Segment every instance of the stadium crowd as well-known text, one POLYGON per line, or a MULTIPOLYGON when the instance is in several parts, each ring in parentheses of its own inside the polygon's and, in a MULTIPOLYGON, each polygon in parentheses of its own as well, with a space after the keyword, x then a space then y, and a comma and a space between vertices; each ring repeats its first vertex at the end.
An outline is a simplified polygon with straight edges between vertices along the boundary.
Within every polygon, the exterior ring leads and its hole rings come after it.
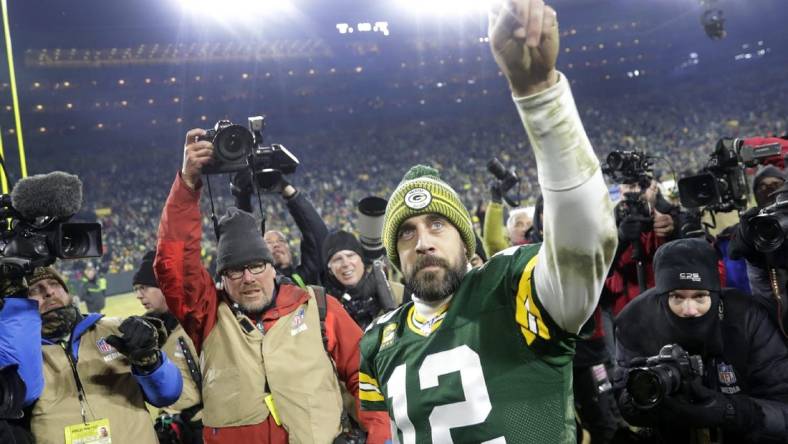
MULTIPOLYGON (((476 208, 488 199, 487 184, 491 177, 486 168, 488 159, 498 157, 505 165, 515 167, 521 180, 520 195, 524 205, 533 205, 538 195, 533 161, 522 148, 528 143, 519 137, 518 123, 509 112, 494 116, 467 117, 461 120, 436 118, 396 126, 380 125, 341 128, 336 130, 320 129, 302 134, 280 134, 275 142, 282 143, 300 159, 301 165, 290 180, 308 194, 329 228, 356 232, 357 202, 368 195, 387 196, 397 182, 399 171, 428 151, 448 182, 455 185, 468 208, 476 208)), ((692 82, 658 91, 648 91, 608 97, 578 96, 578 107, 590 138, 602 160, 612 149, 643 150, 668 160, 655 165, 664 180, 672 178, 672 168, 680 175, 703 167, 717 140, 722 136, 740 137, 784 134, 788 129, 785 90, 779 82, 758 86, 750 82, 741 82, 742 86, 711 102, 705 99, 716 94, 729 83, 719 80, 701 85, 692 82)), ((55 153, 35 160, 35 171, 64 170, 78 175, 84 184, 86 206, 95 209, 111 209, 110 214, 99 212, 104 231, 105 252, 99 267, 109 273, 133 270, 145 252, 144 246, 155 240, 155 229, 174 163, 166 148, 155 140, 141 146, 120 143, 90 152, 91 161, 55 153)), ((293 229, 282 200, 268 197, 264 201, 269 226, 288 232, 293 229)), ((226 175, 211 179, 218 210, 232 204, 226 175)), ((74 261, 63 264, 79 281, 84 264, 74 261)), ((208 237, 205 246, 206 253, 214 250, 215 246, 208 237)), ((299 237, 297 233, 289 238, 297 250, 299 237)), ((204 228, 212 230, 210 219, 206 216, 204 228)))

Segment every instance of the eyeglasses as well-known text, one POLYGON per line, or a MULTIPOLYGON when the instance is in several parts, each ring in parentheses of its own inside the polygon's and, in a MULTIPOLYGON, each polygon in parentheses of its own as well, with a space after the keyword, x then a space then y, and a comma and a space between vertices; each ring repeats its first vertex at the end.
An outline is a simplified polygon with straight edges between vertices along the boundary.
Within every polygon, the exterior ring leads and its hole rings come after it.
POLYGON ((243 277, 245 271, 249 271, 253 275, 257 275, 263 272, 266 268, 267 263, 263 262, 261 263, 255 263, 239 268, 233 268, 225 270, 224 273, 225 276, 232 280, 237 280, 243 277))

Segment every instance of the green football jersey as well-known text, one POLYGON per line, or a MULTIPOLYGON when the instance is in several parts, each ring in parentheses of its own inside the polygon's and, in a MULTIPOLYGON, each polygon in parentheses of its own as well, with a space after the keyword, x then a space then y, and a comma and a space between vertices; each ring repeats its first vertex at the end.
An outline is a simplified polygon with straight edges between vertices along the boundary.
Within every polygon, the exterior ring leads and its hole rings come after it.
POLYGON ((564 331, 550 319, 536 295, 533 276, 539 245, 527 245, 502 251, 482 267, 468 272, 445 312, 427 322, 419 319, 411 302, 377 319, 367 330, 361 342, 360 387, 359 394, 363 408, 369 410, 387 410, 394 424, 395 441, 405 444, 426 443, 510 443, 572 443, 576 442, 572 392, 572 363, 575 336, 564 331))

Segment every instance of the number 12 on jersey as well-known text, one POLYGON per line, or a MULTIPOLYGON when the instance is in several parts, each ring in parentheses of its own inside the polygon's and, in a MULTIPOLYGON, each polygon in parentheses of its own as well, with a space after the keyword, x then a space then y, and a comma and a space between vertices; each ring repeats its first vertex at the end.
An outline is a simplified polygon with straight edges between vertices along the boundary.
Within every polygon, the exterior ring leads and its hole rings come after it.
MULTIPOLYGON (((429 431, 433 444, 452 444, 451 428, 464 427, 483 423, 492 409, 483 373, 479 355, 465 344, 454 349, 427 355, 418 370, 419 389, 422 390, 439 387, 439 376, 459 372, 465 401, 434 406, 429 416, 429 431)), ((393 419, 402 434, 403 440, 402 444, 417 444, 417 432, 408 415, 408 400, 406 386, 406 364, 401 364, 394 369, 386 385, 388 397, 391 401, 393 419)), ((483 442, 482 444, 507 444, 504 436, 483 442)), ((424 442, 426 437, 422 437, 419 441, 424 442)), ((419 402, 413 399, 409 402, 419 402)))

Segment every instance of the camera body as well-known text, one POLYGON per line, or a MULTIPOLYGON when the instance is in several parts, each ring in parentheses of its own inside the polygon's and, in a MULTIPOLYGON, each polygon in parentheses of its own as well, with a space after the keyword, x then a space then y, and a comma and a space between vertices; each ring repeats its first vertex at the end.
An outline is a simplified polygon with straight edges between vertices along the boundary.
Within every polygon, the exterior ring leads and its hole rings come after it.
POLYGON ((788 189, 784 185, 777 193, 777 199, 775 203, 761 209, 758 214, 749 219, 746 232, 743 234, 752 244, 756 250, 762 253, 771 253, 776 251, 782 247, 788 234, 788 189))
POLYGON ((502 198, 510 207, 517 207, 520 203, 519 194, 517 199, 513 199, 507 195, 508 191, 520 182, 520 178, 516 174, 513 168, 508 169, 495 157, 488 161, 487 166, 488 171, 498 180, 498 187, 502 194, 502 198))
POLYGON ((632 184, 639 184, 643 190, 651 184, 653 173, 653 157, 648 155, 642 151, 632 151, 614 150, 607 155, 605 164, 602 169, 603 173, 607 174, 615 183, 632 184))
POLYGON ((670 344, 662 347, 656 356, 634 359, 631 363, 637 367, 629 369, 626 387, 634 405, 640 410, 648 410, 659 405, 665 397, 675 394, 681 389, 682 381, 704 375, 703 359, 698 355, 691 355, 678 344, 670 344))
POLYGON ((689 176, 679 179, 678 186, 681 204, 688 208, 704 207, 709 210, 723 212, 746 209, 749 191, 745 173, 745 167, 751 167, 772 159, 781 154, 781 147, 779 143, 774 143, 755 146, 747 144, 745 139, 731 138, 722 138, 717 143, 706 166, 700 174, 689 176))
POLYGON ((248 118, 248 128, 241 125, 235 124, 228 120, 221 120, 216 123, 213 129, 208 129, 205 134, 197 139, 209 141, 214 145, 214 161, 204 167, 202 172, 207 175, 238 172, 246 169, 250 170, 257 186, 262 189, 270 189, 278 183, 282 175, 293 174, 300 163, 296 156, 280 144, 273 144, 269 146, 264 146, 262 133, 265 126, 264 116, 254 116, 248 118))
MULTIPOLYGON (((615 220, 617 225, 620 224, 623 219, 631 215, 641 216, 650 220, 650 224, 653 225, 653 220, 651 217, 651 208, 648 202, 642 199, 641 198, 642 193, 632 192, 624 193, 623 198, 618 202, 615 208, 615 220)), ((651 231, 651 227, 647 225, 643 227, 643 232, 651 231)))

